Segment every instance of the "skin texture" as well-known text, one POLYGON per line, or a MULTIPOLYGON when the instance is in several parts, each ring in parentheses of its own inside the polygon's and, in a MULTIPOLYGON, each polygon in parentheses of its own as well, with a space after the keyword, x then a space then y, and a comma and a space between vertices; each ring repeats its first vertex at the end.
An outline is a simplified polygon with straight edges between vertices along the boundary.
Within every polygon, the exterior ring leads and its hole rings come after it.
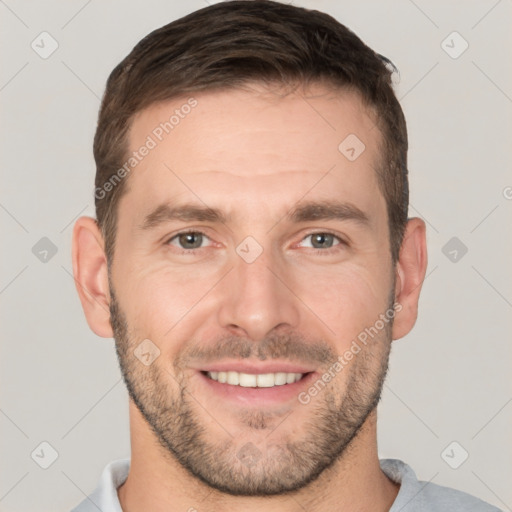
MULTIPOLYGON (((116 246, 109 277, 102 236, 93 219, 82 217, 74 227, 73 260, 77 287, 89 325, 97 335, 115 338, 121 369, 130 394, 132 465, 127 481, 118 491, 123 510, 282 510, 389 510, 399 488, 380 471, 376 439, 376 407, 386 372, 391 341, 407 334, 415 323, 419 295, 427 264, 425 226, 419 218, 409 219, 397 266, 392 267, 385 201, 379 189, 375 172, 380 162, 380 134, 370 113, 354 92, 332 91, 319 84, 287 94, 256 85, 240 90, 196 94, 197 105, 130 173, 127 192, 120 201, 116 246), (367 328, 398 304, 394 317, 305 405, 296 397, 269 404, 257 400, 235 401, 211 389, 200 369, 217 362, 289 362, 306 365, 317 381, 367 328), (294 222, 286 215, 298 205, 319 201, 342 202, 359 208, 369 220, 364 224, 353 219, 313 219, 294 222), (162 203, 217 208, 227 216, 224 222, 171 219, 147 229, 141 227, 149 214, 162 203), (349 134, 356 134, 366 148, 355 161, 349 161, 337 148, 349 134), (146 338, 160 351, 156 360, 145 366, 133 353, 146 338), (248 248, 252 256, 258 247, 263 251, 249 264, 236 248, 248 248), (175 236, 188 230, 205 233, 202 239, 175 236), (314 238, 311 233, 333 234, 334 238, 314 238), (187 248, 191 239, 199 248, 187 248)), ((188 100, 187 96, 152 106, 135 116, 130 134, 130 149, 137 150, 157 126, 188 100)))

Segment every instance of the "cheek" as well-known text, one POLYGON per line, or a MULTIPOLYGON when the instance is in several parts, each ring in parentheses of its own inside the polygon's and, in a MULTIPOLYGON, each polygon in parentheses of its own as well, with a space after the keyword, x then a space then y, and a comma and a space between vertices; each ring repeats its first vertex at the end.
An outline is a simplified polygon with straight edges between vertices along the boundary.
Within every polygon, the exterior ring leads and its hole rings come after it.
POLYGON ((362 331, 375 323, 381 313, 384 313, 388 305, 389 290, 391 285, 384 271, 361 265, 346 263, 343 267, 335 268, 327 272, 323 269, 319 269, 315 272, 310 270, 306 279, 303 275, 297 278, 298 295, 311 310, 327 325, 340 348, 344 347, 348 344, 362 331))
POLYGON ((169 339, 176 333, 182 331, 193 308, 201 301, 205 294, 216 282, 216 276, 214 272, 201 269, 183 268, 178 271, 168 268, 170 265, 156 265, 129 269, 130 279, 120 279, 120 294, 123 298, 123 304, 131 325, 138 337, 160 340, 169 339))

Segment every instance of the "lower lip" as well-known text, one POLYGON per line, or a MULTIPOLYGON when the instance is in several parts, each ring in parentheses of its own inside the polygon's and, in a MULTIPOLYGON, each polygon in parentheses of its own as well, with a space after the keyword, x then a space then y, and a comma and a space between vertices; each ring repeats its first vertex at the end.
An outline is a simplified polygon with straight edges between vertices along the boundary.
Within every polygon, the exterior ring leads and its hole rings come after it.
POLYGON ((294 399, 298 400, 299 393, 309 386, 311 382, 314 378, 315 372, 311 372, 295 383, 269 387, 255 388, 257 387, 244 387, 237 385, 231 385, 213 380, 201 372, 199 372, 199 376, 212 392, 224 398, 246 405, 264 406, 271 405, 282 404, 294 399))

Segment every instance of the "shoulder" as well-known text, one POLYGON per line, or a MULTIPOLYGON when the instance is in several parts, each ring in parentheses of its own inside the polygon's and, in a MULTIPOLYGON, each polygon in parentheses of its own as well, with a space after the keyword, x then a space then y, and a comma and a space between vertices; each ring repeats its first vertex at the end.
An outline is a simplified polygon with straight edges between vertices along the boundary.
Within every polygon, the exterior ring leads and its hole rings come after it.
POLYGON ((420 484, 426 484, 423 491, 425 502, 434 510, 462 510, 470 512, 503 512, 496 507, 470 494, 457 490, 439 485, 420 481, 420 484))
POLYGON ((395 459, 384 459, 380 461, 382 471, 391 479, 401 485, 400 490, 389 512, 414 512, 447 511, 484 512, 503 512, 499 509, 476 497, 464 492, 430 482, 418 480, 412 468, 402 461, 395 459))
POLYGON ((107 464, 102 473, 97 486, 92 493, 87 496, 83 501, 70 512, 98 512, 98 510, 105 512, 122 512, 117 493, 117 489, 127 478, 130 467, 130 459, 118 459, 107 464))

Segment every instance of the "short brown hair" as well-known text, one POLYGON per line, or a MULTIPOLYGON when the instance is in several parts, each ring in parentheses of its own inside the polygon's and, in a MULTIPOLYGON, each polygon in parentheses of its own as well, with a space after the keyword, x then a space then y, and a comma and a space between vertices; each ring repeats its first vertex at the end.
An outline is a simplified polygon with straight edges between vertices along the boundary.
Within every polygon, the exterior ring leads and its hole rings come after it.
POLYGON ((379 185, 387 205, 392 261, 397 262, 408 214, 407 131, 403 113, 392 87, 392 74, 395 69, 389 60, 370 49, 351 31, 332 17, 324 13, 268 0, 237 0, 219 3, 199 10, 157 29, 141 40, 109 76, 102 101, 94 144, 94 155, 97 167, 95 200, 97 220, 105 241, 107 260, 111 261, 114 253, 118 203, 126 188, 126 178, 108 187, 104 185, 117 176, 128 155, 128 132, 134 115, 154 103, 201 91, 236 88, 252 82, 260 82, 286 85, 292 83, 305 85, 317 82, 327 83, 335 88, 343 88, 357 91, 365 104, 375 111, 377 125, 383 138, 381 163, 377 170, 379 185))

